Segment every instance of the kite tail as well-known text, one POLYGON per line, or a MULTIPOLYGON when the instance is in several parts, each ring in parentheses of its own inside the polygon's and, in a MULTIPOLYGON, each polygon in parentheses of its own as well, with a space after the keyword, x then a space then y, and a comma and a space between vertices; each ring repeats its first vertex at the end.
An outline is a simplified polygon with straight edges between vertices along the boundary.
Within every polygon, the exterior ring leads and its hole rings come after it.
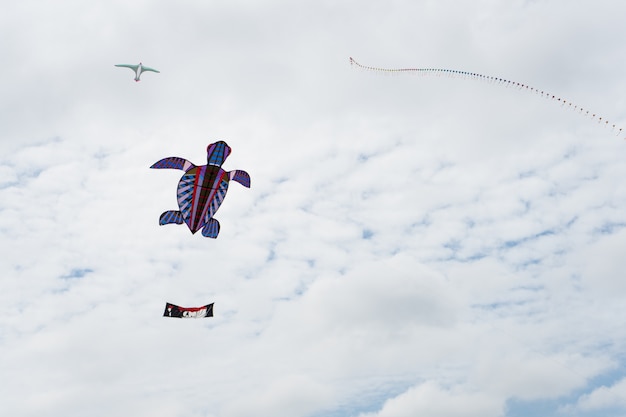
POLYGON ((450 69, 432 68, 385 68, 362 65, 350 56, 350 64, 365 70, 390 74, 413 73, 424 75, 445 75, 454 77, 458 76, 500 84, 507 87, 511 87, 537 94, 547 99, 560 103, 562 107, 566 106, 570 109, 591 117, 592 121, 597 118, 598 122, 606 127, 612 126, 612 130, 619 129, 616 136, 620 136, 623 129, 611 123, 606 119, 569 101, 555 95, 522 83, 501 78, 469 72, 450 69))

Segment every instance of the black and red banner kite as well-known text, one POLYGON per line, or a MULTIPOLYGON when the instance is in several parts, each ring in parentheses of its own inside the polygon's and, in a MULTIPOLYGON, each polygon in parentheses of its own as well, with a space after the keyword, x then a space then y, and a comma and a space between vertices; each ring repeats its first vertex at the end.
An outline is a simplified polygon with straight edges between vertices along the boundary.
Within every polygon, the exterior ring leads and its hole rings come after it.
POLYGON ((201 307, 181 307, 170 303, 166 303, 166 305, 163 317, 188 318, 196 318, 213 317, 213 307, 214 303, 209 304, 201 307))

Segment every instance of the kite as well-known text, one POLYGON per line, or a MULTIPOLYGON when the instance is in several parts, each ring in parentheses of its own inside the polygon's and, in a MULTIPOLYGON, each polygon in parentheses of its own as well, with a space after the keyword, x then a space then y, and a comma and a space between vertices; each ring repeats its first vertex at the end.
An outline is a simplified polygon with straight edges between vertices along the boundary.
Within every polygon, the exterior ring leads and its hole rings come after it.
POLYGON ((123 64, 117 64, 114 66, 119 67, 129 68, 131 69, 135 72, 135 76, 134 81, 139 82, 142 72, 148 71, 153 72, 159 73, 161 72, 157 70, 149 67, 144 66, 141 62, 137 65, 123 64))
MULTIPOLYGON (((597 119, 599 124, 604 124, 605 127, 611 126, 613 131, 617 128, 616 125, 611 123, 606 119, 569 101, 539 89, 529 86, 525 84, 496 77, 483 75, 476 73, 450 69, 432 68, 382 68, 363 65, 350 57, 350 64, 362 69, 390 74, 409 73, 417 73, 423 75, 442 75, 459 76, 486 81, 493 82, 521 89, 538 94, 545 98, 555 101, 577 112, 586 116, 591 116, 591 119, 597 119)), ((621 135, 623 128, 618 129, 617 136, 621 135)))
POLYGON ((242 170, 225 171, 220 167, 231 152, 231 148, 224 141, 219 141, 207 146, 207 165, 197 166, 184 158, 174 157, 165 158, 153 164, 150 168, 157 169, 179 169, 185 171, 178 184, 177 191, 177 198, 180 211, 170 210, 160 214, 159 225, 174 223, 179 224, 186 223, 193 235, 200 229, 203 236, 211 238, 217 238, 220 228, 219 222, 213 217, 224 200, 229 184, 232 179, 245 187, 250 188, 251 179, 248 173, 242 170))
POLYGON ((165 310, 163 315, 164 317, 185 318, 196 318, 213 317, 213 307, 214 303, 208 304, 204 306, 200 307, 181 307, 170 303, 166 303, 165 310))

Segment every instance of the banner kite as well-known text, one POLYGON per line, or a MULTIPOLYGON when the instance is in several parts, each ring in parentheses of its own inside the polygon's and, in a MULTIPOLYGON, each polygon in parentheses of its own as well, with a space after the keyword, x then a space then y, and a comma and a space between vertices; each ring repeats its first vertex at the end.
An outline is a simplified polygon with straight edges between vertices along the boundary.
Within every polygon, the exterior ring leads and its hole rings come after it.
POLYGON ((166 303, 164 314, 163 317, 188 318, 196 318, 213 317, 213 307, 214 303, 209 304, 201 307, 181 307, 170 303, 166 303))

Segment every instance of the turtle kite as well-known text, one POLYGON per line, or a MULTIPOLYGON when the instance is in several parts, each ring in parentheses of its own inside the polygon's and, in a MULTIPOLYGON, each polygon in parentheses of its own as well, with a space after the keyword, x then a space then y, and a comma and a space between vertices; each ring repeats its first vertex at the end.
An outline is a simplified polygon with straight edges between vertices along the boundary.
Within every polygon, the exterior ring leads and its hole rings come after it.
POLYGON ((161 214, 159 224, 163 225, 172 223, 181 224, 185 222, 194 235, 199 229, 204 237, 214 238, 218 236, 220 228, 219 222, 213 218, 224 199, 229 185, 229 181, 233 180, 248 188, 250 187, 250 176, 246 171, 238 170, 227 172, 223 170, 221 166, 232 150, 225 142, 219 141, 207 146, 207 165, 197 166, 184 158, 176 157, 165 158, 153 164, 150 168, 157 169, 179 169, 185 171, 178 184, 177 191, 177 198, 180 211, 170 210, 161 214))

